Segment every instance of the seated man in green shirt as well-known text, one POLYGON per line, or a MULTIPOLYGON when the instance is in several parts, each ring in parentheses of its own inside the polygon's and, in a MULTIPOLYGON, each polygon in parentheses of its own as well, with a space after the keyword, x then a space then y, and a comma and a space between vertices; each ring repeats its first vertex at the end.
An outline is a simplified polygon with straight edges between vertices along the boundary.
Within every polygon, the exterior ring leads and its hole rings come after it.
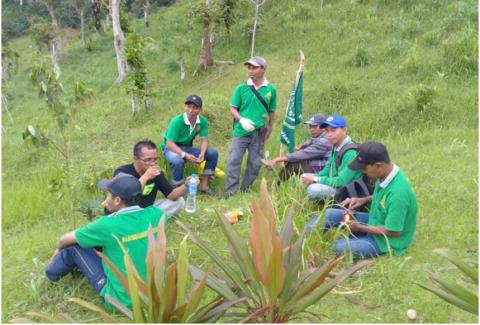
POLYGON ((356 148, 350 146, 353 142, 347 133, 347 124, 344 118, 340 115, 335 114, 327 117, 320 127, 325 129, 326 137, 333 146, 331 150, 327 161, 324 168, 318 174, 308 173, 302 174, 300 178, 302 182, 307 185, 307 195, 309 199, 324 200, 335 195, 337 189, 357 179, 362 178, 362 172, 350 169, 348 165, 356 156, 356 148))
POLYGON ((359 145, 358 154, 353 162, 348 165, 352 170, 361 170, 369 177, 376 180, 373 196, 358 198, 349 198, 341 203, 348 210, 338 209, 327 209, 325 217, 325 228, 340 224, 345 213, 353 215, 353 219, 344 222, 353 234, 347 239, 338 239, 335 245, 336 254, 339 255, 349 250, 355 257, 371 257, 390 252, 399 256, 405 253, 412 241, 416 226, 417 204, 416 196, 408 179, 403 170, 391 162, 386 148, 383 144, 376 142, 370 142, 359 145), (370 202, 371 204, 369 213, 353 211, 370 202))
POLYGON ((105 199, 102 205, 114 213, 102 217, 75 230, 62 235, 58 241, 57 248, 46 269, 46 277, 52 281, 56 281, 76 268, 80 270, 89 282, 105 301, 110 309, 109 296, 131 309, 131 299, 110 267, 96 253, 95 247, 100 247, 104 255, 126 276, 124 261, 124 254, 116 239, 120 240, 128 252, 135 266, 143 280, 146 281, 147 230, 150 226, 155 229, 163 215, 162 211, 153 205, 143 209, 138 206, 137 202, 141 193, 141 185, 138 179, 131 175, 121 173, 115 176, 111 181, 103 180, 99 182, 99 187, 108 191, 105 199))
POLYGON ((199 164, 205 161, 205 167, 199 185, 199 191, 209 195, 216 196, 216 192, 208 187, 209 181, 214 174, 218 159, 218 152, 214 149, 208 147, 208 121, 206 117, 202 115, 202 99, 196 95, 189 95, 185 102, 185 112, 172 118, 163 135, 163 140, 161 147, 165 156, 171 167, 173 183, 176 187, 184 183, 184 166, 186 161, 199 164), (193 141, 197 135, 200 135, 200 147, 192 147, 193 141))

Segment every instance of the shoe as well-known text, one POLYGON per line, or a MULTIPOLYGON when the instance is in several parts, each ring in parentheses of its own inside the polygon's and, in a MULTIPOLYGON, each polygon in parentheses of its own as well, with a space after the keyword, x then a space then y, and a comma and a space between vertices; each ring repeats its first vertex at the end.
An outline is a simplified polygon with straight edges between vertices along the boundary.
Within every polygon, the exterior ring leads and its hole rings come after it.
POLYGON ((199 190, 200 193, 211 196, 216 197, 218 197, 218 195, 216 191, 212 189, 207 187, 205 190, 199 190))

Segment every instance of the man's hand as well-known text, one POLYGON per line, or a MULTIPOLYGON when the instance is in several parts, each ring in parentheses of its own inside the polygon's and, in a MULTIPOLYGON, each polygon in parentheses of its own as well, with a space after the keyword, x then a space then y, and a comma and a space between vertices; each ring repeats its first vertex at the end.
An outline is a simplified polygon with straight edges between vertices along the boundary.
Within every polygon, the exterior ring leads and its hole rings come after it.
POLYGON ((185 158, 186 160, 191 162, 198 163, 198 158, 192 154, 186 153, 185 154, 184 160, 185 158))
POLYGON ((273 160, 271 160, 267 162, 266 163, 265 167, 269 170, 273 170, 275 163, 275 161, 273 160))
POLYGON ((310 173, 305 173, 300 176, 300 178, 301 182, 306 185, 309 185, 315 182, 315 175, 310 173))
POLYGON ((362 198, 356 197, 352 198, 348 198, 341 202, 340 204, 344 207, 351 210, 354 210, 362 206, 366 203, 367 203, 367 198, 365 197, 362 198))
POLYGON ((145 175, 141 175, 146 177, 147 181, 153 179, 159 175, 161 174, 161 170, 159 166, 158 165, 154 165, 154 166, 149 167, 144 174, 145 175))
POLYGON ((255 130, 255 127, 253 121, 247 118, 242 117, 239 121, 243 129, 248 132, 251 132, 255 130))
POLYGON ((200 153, 197 158, 197 163, 201 163, 205 160, 204 156, 204 153, 200 153))
POLYGON ((362 232, 362 225, 357 222, 356 220, 352 220, 345 222, 345 223, 353 234, 354 233, 362 232))

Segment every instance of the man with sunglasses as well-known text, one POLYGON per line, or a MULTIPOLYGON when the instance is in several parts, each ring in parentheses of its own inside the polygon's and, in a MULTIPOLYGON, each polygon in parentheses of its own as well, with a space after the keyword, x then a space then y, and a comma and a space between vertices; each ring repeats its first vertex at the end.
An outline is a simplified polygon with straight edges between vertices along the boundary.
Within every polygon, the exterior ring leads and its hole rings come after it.
POLYGON ((267 66, 267 62, 263 57, 255 56, 244 63, 247 67, 249 78, 246 82, 243 82, 237 86, 231 98, 229 108, 233 117, 232 142, 229 154, 227 160, 227 174, 224 192, 225 197, 228 197, 237 191, 240 180, 241 165, 245 151, 249 150, 247 164, 241 187, 242 192, 248 190, 258 175, 260 170, 264 147, 265 142, 271 133, 277 104, 276 87, 267 80, 265 76, 267 66))
MULTIPOLYGON (((152 205, 159 207, 163 212, 169 216, 173 216, 182 210, 185 205, 185 201, 183 197, 187 191, 187 186, 183 184, 174 188, 168 181, 158 164, 158 152, 156 144, 149 140, 143 140, 136 143, 133 149, 133 163, 118 167, 114 172, 114 176, 120 173, 129 174, 139 179, 142 189, 142 194, 139 201, 139 206, 143 208, 152 205), (160 192, 164 195, 165 199, 156 200, 157 192, 160 192)), ((109 210, 105 210, 107 215, 109 210)))

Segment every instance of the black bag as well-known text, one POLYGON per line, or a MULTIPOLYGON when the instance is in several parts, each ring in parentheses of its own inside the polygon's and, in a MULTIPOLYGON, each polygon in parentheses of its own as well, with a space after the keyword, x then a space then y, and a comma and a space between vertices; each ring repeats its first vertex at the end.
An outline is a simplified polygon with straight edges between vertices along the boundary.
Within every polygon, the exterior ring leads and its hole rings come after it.
MULTIPOLYGON (((354 180, 344 186, 338 188, 334 196, 334 201, 338 203, 343 201, 348 198, 357 197, 365 197, 369 196, 373 194, 374 186, 375 182, 364 174, 362 178, 354 180)), ((344 154, 349 150, 358 150, 358 143, 351 143, 343 146, 338 155, 335 162, 337 170, 341 164, 344 154)))

